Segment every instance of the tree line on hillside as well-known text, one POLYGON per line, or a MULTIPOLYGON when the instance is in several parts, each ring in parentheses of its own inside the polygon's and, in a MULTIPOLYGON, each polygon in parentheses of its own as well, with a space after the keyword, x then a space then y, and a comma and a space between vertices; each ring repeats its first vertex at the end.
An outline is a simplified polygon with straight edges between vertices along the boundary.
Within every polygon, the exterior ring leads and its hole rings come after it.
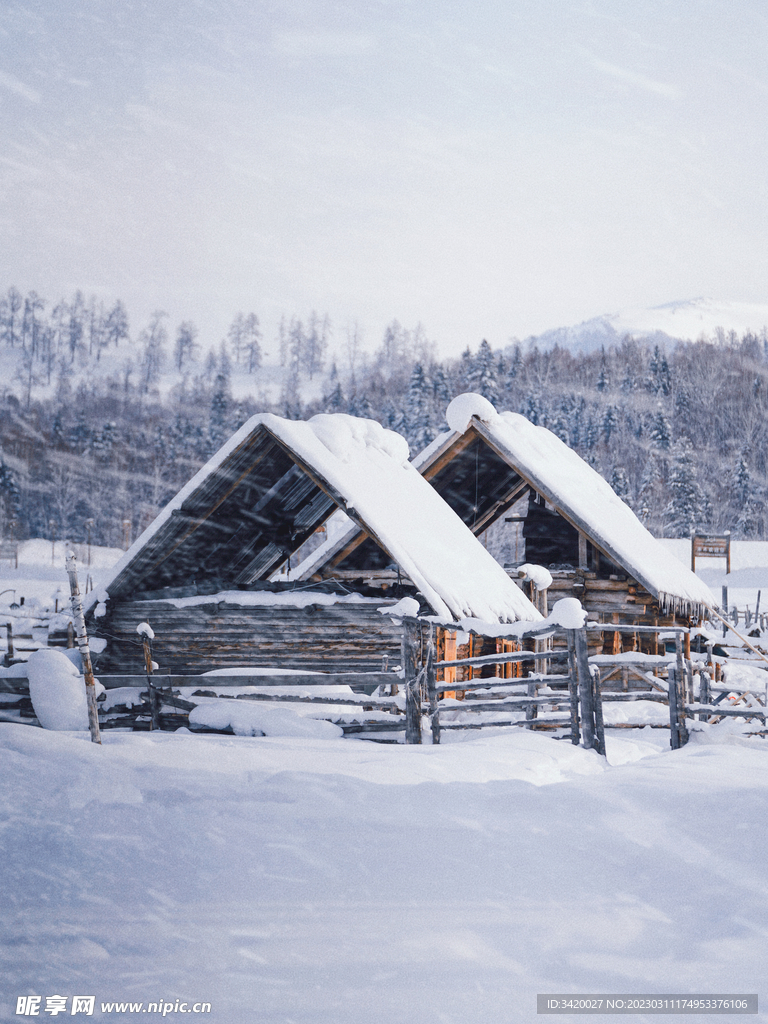
POLYGON ((767 450, 768 343, 752 334, 675 345, 671 351, 627 338, 615 346, 581 355, 557 347, 543 352, 531 341, 494 350, 485 339, 456 359, 442 359, 421 325, 409 330, 393 319, 374 352, 366 352, 357 326, 336 333, 327 315, 282 319, 275 341, 281 367, 278 387, 267 387, 260 322, 255 313, 237 313, 223 339, 204 353, 195 324, 183 320, 171 334, 165 313, 157 312, 133 338, 124 304, 107 305, 79 294, 45 311, 46 303, 33 292, 24 297, 13 287, 0 299, 0 344, 16 352, 16 379, 5 385, 0 411, 0 535, 65 537, 119 546, 127 533, 135 537, 165 503, 248 417, 261 410, 301 419, 322 412, 340 412, 371 418, 405 435, 414 455, 445 428, 444 411, 454 395, 475 390, 499 408, 518 412, 555 433, 601 473, 655 535, 688 536, 693 530, 730 531, 738 538, 765 538, 768 507, 767 450), (232 378, 235 373, 254 378, 247 398, 233 399, 232 378), (157 386, 163 372, 172 383, 161 393, 157 386))

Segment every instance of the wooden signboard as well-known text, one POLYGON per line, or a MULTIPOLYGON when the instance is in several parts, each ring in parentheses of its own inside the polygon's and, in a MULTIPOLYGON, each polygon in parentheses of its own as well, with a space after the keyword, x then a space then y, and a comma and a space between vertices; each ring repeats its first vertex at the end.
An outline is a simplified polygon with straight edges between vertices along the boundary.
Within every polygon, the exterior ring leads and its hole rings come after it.
POLYGON ((708 558, 717 557, 722 557, 726 559, 726 571, 729 575, 731 570, 730 553, 730 534, 720 535, 697 535, 691 537, 691 568, 695 573, 696 557, 704 557, 708 558))

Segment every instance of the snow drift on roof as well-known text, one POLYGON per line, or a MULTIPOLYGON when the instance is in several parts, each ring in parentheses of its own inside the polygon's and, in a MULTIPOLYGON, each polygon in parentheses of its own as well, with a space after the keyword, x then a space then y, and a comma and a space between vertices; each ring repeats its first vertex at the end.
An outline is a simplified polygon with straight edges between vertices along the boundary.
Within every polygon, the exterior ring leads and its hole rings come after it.
MULTIPOLYGON (((665 610, 684 610, 698 613, 705 607, 716 607, 716 602, 709 588, 649 533, 632 511, 616 494, 603 477, 548 429, 533 424, 522 415, 510 412, 490 413, 484 405, 475 421, 488 441, 541 495, 656 597, 665 610)), ((461 418, 471 403, 464 400, 455 418, 461 418)), ((469 396, 459 396, 449 407, 449 414, 453 405, 469 396)))
POLYGON ((408 461, 408 447, 405 439, 375 422, 341 414, 321 414, 308 421, 292 421, 270 414, 258 414, 246 423, 164 509, 113 570, 110 580, 114 580, 183 503, 208 480, 229 456, 256 431, 265 430, 282 443, 303 468, 340 503, 376 539, 420 591, 437 614, 457 619, 469 615, 491 621, 540 620, 540 614, 460 519, 408 461))

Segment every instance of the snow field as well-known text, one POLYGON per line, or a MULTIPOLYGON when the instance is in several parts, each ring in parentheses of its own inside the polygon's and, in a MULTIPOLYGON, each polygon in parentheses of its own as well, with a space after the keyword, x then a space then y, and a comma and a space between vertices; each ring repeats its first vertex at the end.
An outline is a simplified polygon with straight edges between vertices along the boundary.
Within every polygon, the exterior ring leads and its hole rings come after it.
POLYGON ((0 1019, 12 1020, 16 994, 89 992, 104 1000, 203 999, 213 1002, 211 1019, 228 1022, 444 1022, 492 1024, 534 1020, 536 992, 658 991, 761 992, 766 949, 765 823, 768 818, 767 747, 757 740, 705 744, 696 737, 681 751, 664 750, 650 733, 607 739, 610 764, 592 752, 530 732, 477 737, 438 747, 389 747, 354 741, 152 734, 105 734, 102 749, 76 736, 0 724, 2 855, 0 859, 0 1019))

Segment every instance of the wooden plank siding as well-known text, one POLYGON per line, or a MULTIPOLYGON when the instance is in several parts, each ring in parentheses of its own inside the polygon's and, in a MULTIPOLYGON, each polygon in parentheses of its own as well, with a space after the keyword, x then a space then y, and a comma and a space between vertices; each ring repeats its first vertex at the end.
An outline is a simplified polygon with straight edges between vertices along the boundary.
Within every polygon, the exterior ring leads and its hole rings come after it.
POLYGON ((601 578, 594 572, 562 570, 550 570, 554 580, 547 593, 550 609, 556 600, 569 597, 578 597, 592 621, 627 624, 626 631, 589 636, 589 655, 603 653, 610 654, 634 650, 652 654, 657 654, 657 637, 653 634, 633 633, 632 626, 658 626, 689 625, 689 617, 661 612, 657 601, 642 585, 629 577, 601 578))
POLYGON ((136 632, 136 625, 147 620, 156 634, 151 647, 160 672, 195 674, 217 669, 247 666, 329 672, 380 671, 384 654, 388 656, 390 669, 400 663, 401 627, 377 611, 377 604, 314 604, 299 608, 283 605, 251 606, 212 601, 180 609, 163 600, 128 600, 109 603, 107 616, 89 622, 92 635, 105 637, 108 646, 96 660, 97 670, 106 673, 138 673, 143 665, 141 641, 136 632))

